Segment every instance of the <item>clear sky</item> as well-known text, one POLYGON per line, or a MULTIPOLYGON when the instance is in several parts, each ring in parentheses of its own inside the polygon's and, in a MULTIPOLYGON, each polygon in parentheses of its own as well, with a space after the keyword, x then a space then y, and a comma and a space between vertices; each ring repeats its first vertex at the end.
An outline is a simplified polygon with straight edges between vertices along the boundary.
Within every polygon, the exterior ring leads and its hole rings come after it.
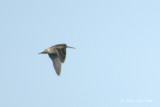
POLYGON ((0 72, 0 107, 156 107, 160 106, 160 0, 1 0, 0 3, 0 72), (75 47, 77 49, 67 49, 67 55, 65 63, 62 66, 62 71, 60 76, 57 76, 53 67, 51 59, 49 59, 48 55, 39 55, 38 53, 49 47, 61 43, 65 43, 69 46, 75 47))

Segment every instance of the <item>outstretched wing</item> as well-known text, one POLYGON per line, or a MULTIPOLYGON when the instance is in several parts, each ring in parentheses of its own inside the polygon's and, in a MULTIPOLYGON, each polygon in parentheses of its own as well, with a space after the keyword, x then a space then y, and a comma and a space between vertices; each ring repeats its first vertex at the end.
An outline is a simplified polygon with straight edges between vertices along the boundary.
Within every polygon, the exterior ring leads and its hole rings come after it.
POLYGON ((53 65, 56 71, 57 75, 60 75, 61 69, 61 63, 60 59, 57 54, 48 54, 51 59, 52 59, 53 65))
POLYGON ((57 49, 57 53, 59 58, 62 63, 65 61, 66 55, 66 48, 58 49, 57 47, 56 51, 57 49))

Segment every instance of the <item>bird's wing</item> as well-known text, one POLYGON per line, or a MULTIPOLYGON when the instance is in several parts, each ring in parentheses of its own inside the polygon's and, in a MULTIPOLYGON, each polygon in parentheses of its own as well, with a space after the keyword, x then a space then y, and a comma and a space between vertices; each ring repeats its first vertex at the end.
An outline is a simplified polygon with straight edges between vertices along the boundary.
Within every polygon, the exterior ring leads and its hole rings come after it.
POLYGON ((52 60, 54 67, 56 71, 57 75, 60 75, 61 69, 61 62, 58 56, 56 55, 58 54, 48 54, 49 56, 52 60))
POLYGON ((63 63, 65 61, 66 55, 66 48, 58 49, 59 48, 56 49, 57 53, 58 57, 59 57, 61 62, 63 63))

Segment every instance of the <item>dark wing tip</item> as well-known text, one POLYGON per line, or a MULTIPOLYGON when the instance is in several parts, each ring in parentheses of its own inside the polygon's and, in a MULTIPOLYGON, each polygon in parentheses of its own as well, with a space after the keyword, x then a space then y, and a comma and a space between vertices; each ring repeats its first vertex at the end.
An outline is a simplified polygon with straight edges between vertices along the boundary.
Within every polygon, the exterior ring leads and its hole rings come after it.
POLYGON ((57 73, 58 76, 60 76, 60 73, 57 73))
POLYGON ((49 56, 52 60, 53 61, 53 65, 58 76, 60 76, 61 70, 61 64, 60 60, 56 54, 49 54, 49 56))

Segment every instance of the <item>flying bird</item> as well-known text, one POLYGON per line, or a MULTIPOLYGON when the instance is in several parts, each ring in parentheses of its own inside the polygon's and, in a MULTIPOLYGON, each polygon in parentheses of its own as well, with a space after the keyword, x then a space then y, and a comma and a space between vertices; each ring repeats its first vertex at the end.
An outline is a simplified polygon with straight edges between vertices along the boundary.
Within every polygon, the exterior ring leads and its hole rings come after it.
POLYGON ((61 70, 61 63, 64 63, 66 56, 66 48, 71 48, 76 49, 74 47, 70 47, 65 44, 59 44, 55 45, 51 47, 44 50, 43 52, 39 53, 40 54, 48 54, 51 59, 53 63, 53 65, 58 76, 59 74, 60 76, 61 70))

